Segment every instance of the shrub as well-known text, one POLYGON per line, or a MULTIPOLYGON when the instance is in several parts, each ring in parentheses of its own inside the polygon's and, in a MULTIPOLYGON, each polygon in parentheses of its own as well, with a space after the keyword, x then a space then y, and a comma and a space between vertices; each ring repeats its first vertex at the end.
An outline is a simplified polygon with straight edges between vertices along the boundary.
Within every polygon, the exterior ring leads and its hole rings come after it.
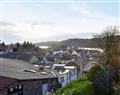
POLYGON ((100 65, 97 65, 97 64, 93 66, 88 73, 88 79, 93 82, 94 88, 97 95, 112 95, 112 91, 111 84, 109 81, 109 77, 104 68, 100 65))

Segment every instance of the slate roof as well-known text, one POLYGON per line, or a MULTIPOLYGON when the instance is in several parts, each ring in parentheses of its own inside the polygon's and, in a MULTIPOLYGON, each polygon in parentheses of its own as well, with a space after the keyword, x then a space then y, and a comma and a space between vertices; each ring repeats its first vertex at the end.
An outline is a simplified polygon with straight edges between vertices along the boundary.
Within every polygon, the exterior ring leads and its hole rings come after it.
POLYGON ((32 63, 36 61, 38 61, 37 57, 35 57, 32 53, 28 52, 9 52, 11 53, 4 54, 0 54, 0 57, 7 58, 15 59, 19 59, 24 61, 32 63))
POLYGON ((55 78, 54 74, 48 69, 47 68, 45 69, 39 70, 39 68, 38 68, 33 65, 21 60, 10 59, 6 58, 0 58, 0 76, 8 77, 11 78, 21 80, 37 79, 54 78, 55 78), (24 72, 22 71, 26 69, 38 71, 34 73, 32 72, 24 72), (44 74, 40 72, 47 72, 47 74, 44 74))

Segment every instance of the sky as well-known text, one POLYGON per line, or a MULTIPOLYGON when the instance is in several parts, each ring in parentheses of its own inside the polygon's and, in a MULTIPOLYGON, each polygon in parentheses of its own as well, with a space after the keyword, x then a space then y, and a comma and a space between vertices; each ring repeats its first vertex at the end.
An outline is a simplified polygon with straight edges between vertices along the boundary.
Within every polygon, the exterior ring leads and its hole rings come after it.
POLYGON ((0 3, 0 38, 2 42, 11 43, 19 42, 28 41, 34 42, 59 41, 71 38, 90 38, 95 34, 101 33, 107 26, 115 25, 119 25, 120 20, 119 9, 120 9, 119 4, 120 4, 119 0, 69 0, 1 0, 0 3))

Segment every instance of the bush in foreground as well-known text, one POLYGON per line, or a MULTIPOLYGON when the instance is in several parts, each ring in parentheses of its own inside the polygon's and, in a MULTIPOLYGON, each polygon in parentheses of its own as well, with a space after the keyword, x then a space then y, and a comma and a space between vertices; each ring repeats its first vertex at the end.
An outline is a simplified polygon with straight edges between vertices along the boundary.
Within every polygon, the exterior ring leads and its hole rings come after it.
POLYGON ((91 82, 88 80, 87 80, 86 76, 82 76, 76 80, 71 81, 71 82, 64 87, 59 89, 54 93, 51 95, 95 95, 92 82, 91 82))
POLYGON ((112 85, 109 80, 109 76, 105 70, 101 65, 97 65, 97 64, 93 66, 88 73, 88 79, 92 82, 93 82, 94 89, 97 95, 113 95, 112 85))

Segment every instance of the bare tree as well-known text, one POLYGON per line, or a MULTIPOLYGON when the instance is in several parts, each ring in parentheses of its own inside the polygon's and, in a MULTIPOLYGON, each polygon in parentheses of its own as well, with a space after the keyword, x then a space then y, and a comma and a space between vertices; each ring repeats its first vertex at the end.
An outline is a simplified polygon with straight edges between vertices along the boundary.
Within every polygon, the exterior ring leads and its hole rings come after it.
POLYGON ((120 34, 119 27, 117 26, 110 26, 108 27, 103 31, 104 32, 98 35, 93 36, 96 38, 97 38, 99 46, 104 50, 104 52, 105 62, 104 62, 106 66, 109 65, 112 67, 113 71, 114 72, 116 72, 112 75, 115 75, 115 81, 118 82, 118 64, 119 66, 118 62, 119 64, 118 60, 119 58, 118 51, 120 43, 120 34))

